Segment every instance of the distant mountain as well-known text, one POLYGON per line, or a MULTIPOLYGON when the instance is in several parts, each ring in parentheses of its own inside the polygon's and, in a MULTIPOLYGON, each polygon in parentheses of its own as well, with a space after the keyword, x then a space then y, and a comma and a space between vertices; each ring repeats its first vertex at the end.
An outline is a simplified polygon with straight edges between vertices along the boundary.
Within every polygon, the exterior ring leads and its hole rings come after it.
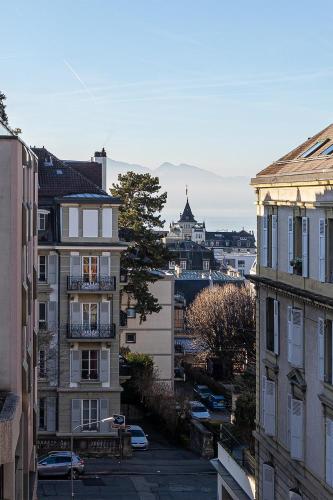
POLYGON ((196 166, 185 164, 176 165, 166 162, 155 169, 150 169, 141 165, 122 162, 108 159, 108 166, 112 173, 112 182, 116 182, 118 174, 133 171, 139 173, 144 173, 148 172, 159 177, 162 189, 168 192, 168 200, 163 215, 166 221, 166 225, 173 220, 178 220, 179 216, 185 205, 186 199, 185 189, 188 184, 189 200, 193 213, 198 221, 206 221, 207 229, 213 231, 219 229, 239 230, 243 227, 247 229, 255 229, 256 216, 254 203, 255 199, 253 191, 249 184, 249 178, 242 176, 230 176, 224 177, 196 166))

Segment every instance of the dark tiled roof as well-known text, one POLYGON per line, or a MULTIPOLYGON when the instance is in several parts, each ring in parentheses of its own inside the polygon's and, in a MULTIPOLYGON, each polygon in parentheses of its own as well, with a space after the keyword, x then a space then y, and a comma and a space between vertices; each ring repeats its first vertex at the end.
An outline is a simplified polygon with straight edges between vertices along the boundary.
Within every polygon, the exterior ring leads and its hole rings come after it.
POLYGON ((196 222, 196 221, 193 214, 189 204, 188 197, 186 203, 186 204, 183 212, 179 220, 179 222, 196 222))
POLYGON ((101 163, 89 161, 79 161, 63 160, 64 163, 74 169, 92 182, 99 187, 102 188, 102 167, 101 163))
MULTIPOLYGON (((333 145, 333 123, 315 135, 311 137, 288 153, 258 173, 256 177, 289 175, 294 174, 300 174, 319 173, 333 170, 333 155, 321 155, 322 152, 331 145, 333 145), (301 155, 317 142, 322 140, 324 141, 321 147, 305 158, 302 158, 301 155)), ((255 183, 255 179, 251 182, 255 183)))
POLYGON ((35 147, 31 149, 38 156, 38 161, 39 197, 59 197, 67 195, 73 195, 81 193, 86 193, 106 195, 107 193, 75 169, 61 161, 54 155, 44 148, 37 148, 35 147))

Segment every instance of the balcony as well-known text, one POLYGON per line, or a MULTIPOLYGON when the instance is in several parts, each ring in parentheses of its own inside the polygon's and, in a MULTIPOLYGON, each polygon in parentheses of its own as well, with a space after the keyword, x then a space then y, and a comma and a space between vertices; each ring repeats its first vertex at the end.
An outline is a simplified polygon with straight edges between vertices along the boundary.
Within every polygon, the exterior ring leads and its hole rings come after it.
POLYGON ((104 339, 108 339, 115 338, 116 331, 115 324, 99 324, 95 325, 75 324, 67 324, 67 337, 70 339, 89 340, 104 339))
POLYGON ((73 292, 85 292, 89 293, 94 292, 101 292, 116 291, 116 278, 113 276, 96 276, 93 281, 87 281, 86 278, 78 276, 67 276, 67 290, 73 292))

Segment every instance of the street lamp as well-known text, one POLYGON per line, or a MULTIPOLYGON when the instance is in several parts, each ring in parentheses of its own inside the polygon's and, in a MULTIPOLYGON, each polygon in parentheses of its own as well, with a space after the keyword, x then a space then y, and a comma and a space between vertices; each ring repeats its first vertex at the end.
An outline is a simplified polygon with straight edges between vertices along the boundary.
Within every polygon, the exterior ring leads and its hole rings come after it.
POLYGON ((106 418, 90 422, 83 424, 81 424, 71 429, 71 498, 74 498, 74 483, 73 478, 74 480, 73 467, 73 433, 78 429, 80 429, 88 425, 102 423, 109 421, 114 421, 114 417, 108 417, 106 418))

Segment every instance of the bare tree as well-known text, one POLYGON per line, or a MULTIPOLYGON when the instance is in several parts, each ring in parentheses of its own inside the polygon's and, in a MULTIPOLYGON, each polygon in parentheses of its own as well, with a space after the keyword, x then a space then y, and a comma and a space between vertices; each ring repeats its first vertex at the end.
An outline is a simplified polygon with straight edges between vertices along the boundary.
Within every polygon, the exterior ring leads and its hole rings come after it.
POLYGON ((187 314, 187 324, 195 338, 195 344, 206 357, 211 356, 219 358, 221 362, 231 367, 255 363, 255 297, 250 287, 245 285, 240 287, 231 284, 223 286, 216 286, 204 289, 196 298, 189 308, 187 314))

